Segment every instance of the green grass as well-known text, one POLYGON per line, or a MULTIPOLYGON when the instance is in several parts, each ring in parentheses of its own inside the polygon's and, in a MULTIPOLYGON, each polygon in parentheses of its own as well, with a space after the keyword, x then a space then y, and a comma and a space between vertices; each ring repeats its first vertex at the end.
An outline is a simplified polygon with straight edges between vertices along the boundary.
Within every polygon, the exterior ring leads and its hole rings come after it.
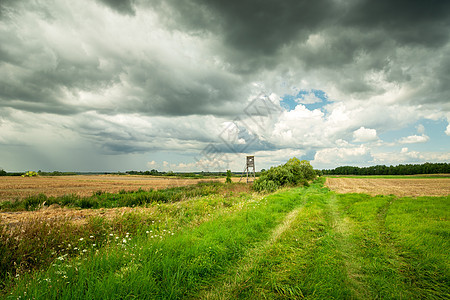
POLYGON ((449 299, 450 283, 449 253, 450 245, 450 197, 397 198, 392 196, 381 196, 373 197, 361 194, 350 194, 338 195, 325 189, 320 189, 308 194, 305 205, 289 228, 269 247, 258 252, 246 274, 237 276, 233 272, 221 280, 227 284, 215 289, 213 294, 218 295, 226 293, 228 299, 280 299, 291 298, 322 299, 449 299), (233 286, 230 291, 229 284, 237 279, 233 286))
POLYGON ((88 247, 73 258, 59 256, 47 267, 20 275, 17 279, 10 278, 4 296, 8 298, 65 299, 122 299, 126 298, 149 299, 383 299, 450 299, 450 238, 450 197, 399 198, 394 196, 370 196, 362 194, 337 194, 323 187, 323 179, 319 179, 309 187, 286 189, 270 195, 243 194, 225 198, 216 194, 198 198, 185 202, 157 204, 157 215, 152 216, 158 225, 148 222, 127 237, 123 232, 119 239, 107 237, 102 247, 88 247))

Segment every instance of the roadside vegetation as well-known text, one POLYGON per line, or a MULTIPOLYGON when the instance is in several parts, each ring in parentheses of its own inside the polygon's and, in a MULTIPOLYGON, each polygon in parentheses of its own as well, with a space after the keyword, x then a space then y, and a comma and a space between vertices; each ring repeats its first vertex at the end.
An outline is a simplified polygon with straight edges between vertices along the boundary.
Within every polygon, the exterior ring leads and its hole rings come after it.
POLYGON ((83 257, 104 247, 121 247, 134 240, 137 236, 143 236, 153 239, 160 239, 181 229, 196 226, 211 218, 220 211, 231 211, 235 209, 240 209, 240 205, 252 197, 247 186, 243 184, 236 183, 228 184, 212 183, 210 184, 202 184, 177 190, 186 192, 183 197, 184 201, 156 201, 144 204, 144 209, 122 214, 118 213, 111 220, 98 216, 89 218, 82 226, 63 216, 32 218, 13 226, 2 224, 0 218, 0 287, 5 287, 8 281, 12 283, 24 275, 35 270, 47 267, 52 263, 61 261, 78 256, 83 257), (204 188, 208 186, 208 194, 204 188), (201 193, 206 194, 194 196, 201 193), (191 191, 196 191, 193 195, 191 191))

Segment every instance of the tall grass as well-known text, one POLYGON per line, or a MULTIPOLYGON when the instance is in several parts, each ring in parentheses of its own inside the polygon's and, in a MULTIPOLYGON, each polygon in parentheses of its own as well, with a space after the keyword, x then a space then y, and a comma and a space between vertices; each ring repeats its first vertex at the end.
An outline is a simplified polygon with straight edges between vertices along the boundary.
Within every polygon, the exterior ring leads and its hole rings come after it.
POLYGON ((181 297, 194 296, 199 288, 229 267, 256 243, 263 241, 269 236, 271 231, 289 211, 302 203, 302 198, 298 196, 298 191, 286 191, 277 195, 262 197, 258 196, 250 201, 235 205, 232 210, 226 209, 217 212, 217 216, 195 227, 187 227, 164 237, 153 238, 148 235, 142 235, 130 241, 123 242, 117 245, 111 245, 69 261, 62 260, 44 271, 37 273, 33 276, 25 274, 21 280, 17 280, 17 287, 8 295, 12 297, 23 296, 50 299, 54 298, 63 299, 85 299, 126 298, 130 297, 142 299, 148 298, 177 299, 181 297))
MULTIPOLYGON (((30 196, 22 200, 0 202, 0 210, 7 211, 35 210, 47 206, 54 204, 77 208, 95 208, 132 207, 156 202, 161 203, 174 202, 195 197, 204 196, 212 194, 226 193, 231 188, 222 183, 212 182, 201 182, 194 185, 179 187, 175 187, 158 190, 147 190, 140 189, 136 191, 122 191, 118 193, 111 193, 100 191, 94 192, 92 196, 88 197, 82 197, 73 194, 56 197, 49 197, 44 194, 30 196)), ((235 183, 231 186, 239 186, 244 187, 244 184, 235 183)))
POLYGON ((147 209, 123 214, 118 213, 111 219, 100 217, 90 217, 84 225, 75 224, 65 217, 53 216, 50 220, 46 217, 28 219, 13 226, 0 223, 0 289, 8 284, 11 280, 24 274, 47 266, 59 257, 67 258, 83 254, 91 248, 97 250, 103 246, 120 242, 128 235, 135 237, 140 235, 159 236, 185 228, 198 225, 213 217, 220 211, 234 211, 239 203, 246 201, 251 195, 244 192, 240 184, 227 185, 228 190, 222 190, 223 194, 217 195, 213 194, 188 201, 165 203, 154 202, 148 205, 147 209))

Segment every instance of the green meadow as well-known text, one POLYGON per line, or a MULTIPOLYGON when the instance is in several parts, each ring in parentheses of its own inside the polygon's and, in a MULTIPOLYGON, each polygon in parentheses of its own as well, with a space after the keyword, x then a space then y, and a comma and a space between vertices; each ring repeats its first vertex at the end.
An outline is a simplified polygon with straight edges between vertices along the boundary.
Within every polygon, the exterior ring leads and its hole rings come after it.
POLYGON ((177 202, 165 201, 143 202, 153 213, 130 213, 109 221, 94 217, 83 229, 62 225, 39 225, 44 234, 29 233, 27 245, 35 244, 34 258, 38 262, 42 251, 35 250, 44 242, 53 250, 49 255, 52 259, 33 264, 14 256, 13 250, 24 246, 12 241, 5 228, 1 230, 2 297, 8 299, 340 299, 450 299, 450 197, 431 197, 401 198, 393 196, 370 196, 362 194, 336 194, 323 186, 324 178, 319 178, 308 187, 284 188, 272 193, 238 192, 229 194, 204 192, 177 202), (8 266, 15 259, 23 268, 8 266))

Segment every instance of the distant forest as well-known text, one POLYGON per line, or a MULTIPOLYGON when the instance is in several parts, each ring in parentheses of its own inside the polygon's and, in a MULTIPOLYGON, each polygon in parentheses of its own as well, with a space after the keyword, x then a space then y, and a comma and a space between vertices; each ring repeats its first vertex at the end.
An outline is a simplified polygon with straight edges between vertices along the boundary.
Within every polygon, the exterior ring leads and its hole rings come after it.
MULTIPOLYGON (((378 165, 367 167, 341 166, 334 169, 315 170, 318 175, 397 175, 433 174, 450 174, 450 163, 425 163, 423 164, 409 164, 393 166, 378 165)), ((226 172, 205 172, 187 173, 161 172, 155 169, 148 171, 128 171, 124 173, 119 172, 115 173, 114 172, 106 173, 100 172, 94 173, 65 172, 54 171, 52 172, 43 172, 39 170, 36 174, 47 176, 59 176, 85 174, 114 174, 123 175, 127 174, 132 175, 149 175, 176 176, 200 178, 214 176, 226 176, 226 172)), ((15 172, 7 172, 0 168, 0 176, 20 176, 25 173, 15 172)), ((242 174, 239 172, 234 172, 235 177, 242 174)), ((256 172, 256 176, 259 177, 262 172, 256 172)))
POLYGON ((334 169, 322 170, 322 175, 404 175, 427 174, 433 174, 450 173, 450 163, 425 163, 423 164, 411 164, 392 166, 379 165, 367 167, 342 166, 334 169))

